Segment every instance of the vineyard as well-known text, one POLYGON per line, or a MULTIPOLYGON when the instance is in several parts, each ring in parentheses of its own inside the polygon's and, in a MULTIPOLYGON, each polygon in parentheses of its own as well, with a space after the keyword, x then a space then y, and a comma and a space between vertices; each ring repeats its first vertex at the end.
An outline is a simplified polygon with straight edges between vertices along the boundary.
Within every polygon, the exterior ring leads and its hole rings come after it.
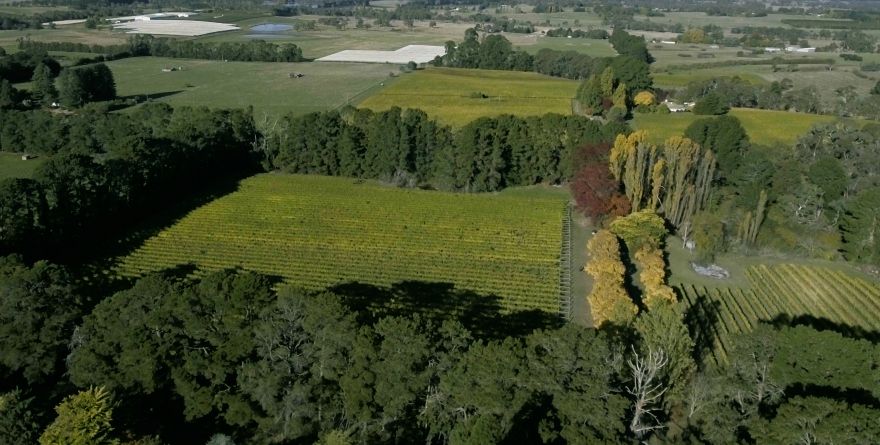
POLYGON ((801 266, 785 264, 772 267, 763 265, 746 269, 746 275, 754 289, 725 288, 715 289, 686 285, 679 288, 685 304, 692 316, 690 321, 702 336, 702 342, 711 346, 715 361, 726 361, 729 348, 728 335, 749 331, 760 321, 771 321, 782 316, 792 319, 805 318, 825 319, 829 323, 846 326, 851 331, 862 333, 880 333, 880 287, 867 281, 849 276, 842 272, 819 267, 801 266))
POLYGON ((497 304, 504 312, 536 309, 558 315, 560 308, 560 254, 563 243, 563 217, 566 200, 515 196, 459 194, 389 188, 371 181, 316 176, 263 174, 242 181, 238 190, 196 210, 147 241, 135 251, 119 261, 114 271, 121 276, 137 276, 190 263, 205 271, 239 267, 283 278, 289 282, 314 291, 350 281, 382 287, 405 281, 454 284, 457 289, 498 297, 497 304))

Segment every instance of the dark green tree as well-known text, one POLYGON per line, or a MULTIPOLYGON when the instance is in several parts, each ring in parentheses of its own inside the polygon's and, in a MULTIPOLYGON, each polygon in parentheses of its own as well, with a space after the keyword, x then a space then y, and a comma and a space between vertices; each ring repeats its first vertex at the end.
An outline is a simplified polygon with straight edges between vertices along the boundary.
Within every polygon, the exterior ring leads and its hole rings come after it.
POLYGON ((34 70, 34 74, 31 80, 31 96, 33 101, 43 106, 49 105, 57 100, 58 92, 55 86, 51 71, 44 63, 39 63, 34 70))
POLYGON ((872 188, 863 191, 852 200, 847 203, 847 212, 842 216, 840 224, 844 243, 843 248, 846 259, 875 264, 880 264, 880 240, 878 240, 878 231, 880 231, 880 188, 872 188))
POLYGON ((812 183, 820 187, 824 192, 825 203, 832 202, 842 198, 849 182, 846 173, 838 160, 830 156, 823 156, 810 166, 807 171, 807 179, 812 183))
POLYGON ((736 117, 725 115, 714 118, 705 118, 696 120, 689 125, 685 132, 685 136, 694 141, 704 149, 712 150, 718 163, 718 176, 728 181, 741 163, 743 154, 748 143, 748 137, 740 122, 736 117))
POLYGON ((54 376, 57 371, 63 368, 63 360, 67 352, 67 346, 82 311, 82 301, 73 288, 71 279, 63 268, 41 261, 28 268, 17 255, 0 258, 0 361, 5 375, 21 375, 33 384, 41 382, 48 376, 54 376))
POLYGON ((730 107, 729 103, 726 97, 714 92, 710 92, 697 100, 696 104, 693 109, 693 113, 697 115, 720 115, 725 114, 729 111, 730 107))
POLYGON ((20 389, 15 389, 7 393, 0 395, 0 442, 9 445, 32 445, 36 443, 43 426, 39 412, 34 403, 34 397, 27 397, 20 389))

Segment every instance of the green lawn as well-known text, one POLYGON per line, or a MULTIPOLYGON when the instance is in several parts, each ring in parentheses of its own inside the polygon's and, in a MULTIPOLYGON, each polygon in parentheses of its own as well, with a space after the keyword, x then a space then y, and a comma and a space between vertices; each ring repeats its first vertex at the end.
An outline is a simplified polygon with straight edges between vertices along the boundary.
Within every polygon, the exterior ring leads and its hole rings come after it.
POLYGON ((13 153, 0 153, 0 179, 13 178, 28 178, 32 177, 35 171, 47 158, 41 157, 24 161, 21 158, 21 154, 13 153))
MULTIPOLYGON (((772 145, 778 142, 789 144, 795 142, 798 137, 806 132, 816 123, 834 120, 834 116, 829 116, 789 112, 752 109, 731 109, 730 114, 738 118, 749 136, 751 142, 764 145, 772 145)), ((639 130, 647 130, 649 134, 649 140, 658 144, 673 136, 682 135, 688 126, 694 121, 708 116, 699 116, 688 112, 665 115, 657 114, 637 114, 633 122, 634 126, 639 130)))
POLYGON ((506 194, 462 194, 391 188, 374 181, 302 175, 261 174, 242 181, 236 191, 196 209, 116 262, 112 269, 118 276, 131 277, 190 263, 205 271, 237 266, 275 276, 308 289, 317 290, 348 282, 382 286, 388 286, 410 280, 426 283, 448 283, 457 289, 500 297, 497 304, 506 310, 539 310, 554 314, 558 311, 560 250, 562 246, 562 215, 568 196, 521 196, 506 194))
POLYGON ((374 64, 325 63, 312 62, 306 63, 231 62, 157 58, 127 58, 108 63, 114 74, 119 96, 153 95, 173 106, 205 106, 223 108, 242 108, 252 105, 257 114, 264 112, 279 114, 290 112, 298 114, 326 110, 342 105, 348 100, 386 80, 391 71, 397 72, 397 66, 374 64), (183 67, 183 71, 163 72, 163 67, 183 67), (305 74, 302 78, 292 79, 287 76, 291 73, 305 74))
POLYGON ((521 45, 521 49, 531 54, 535 54, 540 50, 545 48, 560 51, 574 51, 596 57, 612 57, 618 55, 607 40, 602 40, 578 38, 548 37, 536 37, 534 45, 521 45))
POLYGON ((571 100, 579 84, 575 81, 545 76, 533 73, 443 68, 429 68, 404 76, 389 87, 371 96, 361 103, 361 107, 377 110, 384 110, 394 106, 405 108, 419 108, 442 122, 456 126, 462 126, 479 117, 506 114, 525 116, 552 113, 571 114, 571 100), (470 98, 470 94, 480 92, 489 98, 470 98))

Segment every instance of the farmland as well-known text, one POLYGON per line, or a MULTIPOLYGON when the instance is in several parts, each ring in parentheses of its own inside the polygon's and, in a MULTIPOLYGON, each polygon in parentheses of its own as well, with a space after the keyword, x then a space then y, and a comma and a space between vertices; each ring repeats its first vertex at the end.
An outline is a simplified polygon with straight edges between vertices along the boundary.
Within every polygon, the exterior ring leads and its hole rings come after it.
POLYGON ((571 114, 571 100, 578 86, 578 82, 531 73, 466 69, 428 68, 402 77, 387 88, 366 99, 359 106, 378 111, 397 106, 403 108, 417 108, 447 124, 462 126, 473 120, 483 116, 496 116, 502 114, 512 114, 521 116, 540 115, 548 113, 571 114), (484 97, 473 97, 473 93, 481 93, 484 97))
POLYGON ((749 331, 761 321, 772 321, 780 318, 786 322, 793 319, 822 319, 827 324, 835 324, 858 335, 880 332, 880 287, 868 281, 850 276, 840 271, 819 267, 784 264, 771 267, 764 265, 747 268, 745 274, 752 288, 707 288, 702 286, 684 285, 679 287, 683 302, 693 315, 692 322, 712 346, 715 361, 726 361, 730 335, 749 331))
POLYGON ((290 112, 297 114, 327 110, 339 106, 364 91, 376 86, 388 78, 389 66, 375 64, 319 63, 314 62, 293 64, 250 62, 231 62, 140 57, 121 60, 108 63, 115 76, 119 96, 149 95, 172 106, 205 106, 221 108, 244 108, 252 104, 257 115, 266 112, 278 115, 290 112), (164 67, 183 67, 183 71, 163 72, 164 67), (294 72, 304 75, 292 80, 288 75, 294 72))
MULTIPOLYGON (((764 145, 772 145, 778 142, 789 144, 794 142, 801 135, 805 133, 816 123, 834 120, 833 116, 807 114, 755 109, 731 109, 730 114, 740 120, 752 143, 764 145)), ((652 114, 637 114, 633 122, 634 126, 640 130, 647 130, 651 141, 658 144, 672 136, 681 135, 694 120, 710 116, 702 116, 689 113, 675 113, 670 115, 652 114)))
POLYGON ((566 198, 494 195, 473 195, 394 189, 370 181, 312 176, 262 174, 243 181, 237 191, 197 209, 172 226, 158 233, 129 255, 120 259, 114 271, 122 276, 134 276, 191 263, 206 271, 238 266, 276 276, 313 290, 348 282, 387 286, 405 281, 454 284, 459 289, 499 297, 503 310, 540 310, 556 314, 559 309, 560 250, 562 245, 562 219, 566 198))

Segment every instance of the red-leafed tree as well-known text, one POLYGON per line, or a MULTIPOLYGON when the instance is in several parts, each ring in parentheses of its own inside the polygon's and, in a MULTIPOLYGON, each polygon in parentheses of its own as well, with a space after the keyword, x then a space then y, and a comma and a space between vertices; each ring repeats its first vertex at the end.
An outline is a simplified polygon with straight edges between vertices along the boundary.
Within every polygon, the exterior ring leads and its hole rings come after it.
POLYGON ((602 163, 592 163, 587 165, 577 173, 571 186, 572 192, 579 208, 587 216, 595 218, 608 215, 621 216, 627 215, 630 210, 630 204, 626 197, 620 192, 620 184, 612 175, 606 164, 602 163))
POLYGON ((587 165, 596 163, 607 164, 613 144, 606 142, 599 142, 595 143, 589 143, 576 148, 572 159, 573 171, 578 172, 584 169, 587 165))

